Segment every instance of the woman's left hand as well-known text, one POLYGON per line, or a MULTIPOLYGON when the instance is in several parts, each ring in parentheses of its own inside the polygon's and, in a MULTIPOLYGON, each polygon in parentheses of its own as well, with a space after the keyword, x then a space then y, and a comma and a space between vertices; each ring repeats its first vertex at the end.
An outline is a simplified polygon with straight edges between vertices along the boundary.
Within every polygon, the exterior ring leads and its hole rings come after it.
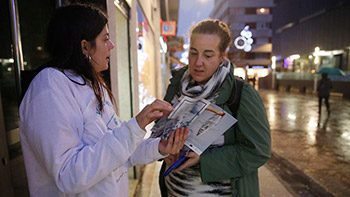
POLYGON ((190 158, 183 164, 174 170, 173 171, 173 172, 177 172, 182 170, 186 168, 194 165, 200 162, 200 155, 196 154, 197 153, 190 151, 192 152, 187 153, 186 157, 190 158))
POLYGON ((183 128, 179 128, 172 132, 167 140, 162 139, 159 144, 158 149, 160 154, 161 154, 164 156, 170 154, 175 154, 179 153, 182 148, 183 147, 188 135, 189 129, 189 127, 181 127, 183 128))

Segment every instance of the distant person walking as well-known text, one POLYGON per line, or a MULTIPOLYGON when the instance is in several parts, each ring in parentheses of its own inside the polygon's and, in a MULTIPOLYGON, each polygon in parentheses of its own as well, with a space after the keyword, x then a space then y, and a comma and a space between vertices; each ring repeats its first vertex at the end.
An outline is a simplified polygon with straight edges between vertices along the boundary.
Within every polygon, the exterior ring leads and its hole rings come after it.
POLYGON ((317 88, 319 100, 319 114, 321 114, 322 102, 323 99, 325 99, 325 103, 327 108, 328 116, 330 113, 330 109, 329 100, 330 92, 332 88, 332 83, 330 79, 328 78, 328 74, 324 73, 322 73, 322 77, 318 82, 317 88))

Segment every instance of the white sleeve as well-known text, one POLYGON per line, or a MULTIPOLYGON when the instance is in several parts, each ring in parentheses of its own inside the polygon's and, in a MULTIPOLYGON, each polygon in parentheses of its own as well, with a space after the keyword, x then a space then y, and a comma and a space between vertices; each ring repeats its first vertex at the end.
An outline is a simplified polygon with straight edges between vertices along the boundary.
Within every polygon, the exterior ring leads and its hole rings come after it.
POLYGON ((129 121, 122 123, 121 127, 114 129, 113 132, 108 132, 95 144, 91 146, 84 145, 81 140, 81 129, 83 124, 81 111, 72 95, 65 95, 60 92, 52 90, 47 90, 35 96, 32 103, 26 103, 23 116, 24 122, 23 126, 24 134, 30 144, 32 150, 40 162, 42 162, 48 173, 56 183, 57 187, 64 193, 79 193, 88 189, 106 177, 114 170, 125 164, 130 156, 135 150, 137 146, 143 139, 145 133, 139 126, 134 118, 129 121))
POLYGON ((133 167, 131 166, 146 164, 151 163, 155 161, 165 157, 159 153, 158 147, 160 140, 160 138, 150 138, 146 140, 145 140, 138 146, 136 150, 131 156, 128 161, 128 167, 133 167))

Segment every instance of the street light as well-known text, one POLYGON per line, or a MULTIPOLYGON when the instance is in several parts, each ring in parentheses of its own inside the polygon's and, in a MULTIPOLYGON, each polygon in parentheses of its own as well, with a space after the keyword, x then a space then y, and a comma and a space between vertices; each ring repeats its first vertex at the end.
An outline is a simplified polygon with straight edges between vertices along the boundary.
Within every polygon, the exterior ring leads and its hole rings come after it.
POLYGON ((313 55, 315 56, 314 63, 316 66, 317 67, 320 61, 319 62, 319 58, 320 48, 318 47, 316 47, 314 52, 313 55))
MULTIPOLYGON (((315 71, 317 71, 318 70, 320 61, 319 57, 320 49, 319 47, 315 47, 315 51, 314 51, 313 55, 315 58, 314 57, 315 71)), ((317 76, 315 73, 314 80, 314 92, 318 91, 317 90, 317 76)))
POLYGON ((274 89, 275 85, 275 76, 276 62, 276 56, 272 56, 271 59, 272 63, 271 64, 272 73, 271 71, 272 77, 272 89, 274 89))

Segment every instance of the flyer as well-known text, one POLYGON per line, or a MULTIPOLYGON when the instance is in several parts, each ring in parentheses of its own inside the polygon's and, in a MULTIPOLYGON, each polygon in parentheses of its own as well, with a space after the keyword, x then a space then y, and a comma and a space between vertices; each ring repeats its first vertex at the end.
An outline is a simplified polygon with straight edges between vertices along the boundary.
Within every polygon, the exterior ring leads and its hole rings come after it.
POLYGON ((190 127, 188 138, 185 143, 186 146, 191 149, 199 155, 208 147, 220 136, 228 129, 238 121, 228 113, 219 107, 215 105, 204 99, 197 100, 184 96, 179 99, 179 102, 175 103, 174 107, 174 111, 167 117, 163 117, 155 124, 151 130, 152 132, 151 137, 155 138, 160 137, 166 140, 170 135, 174 131, 178 128, 185 127, 190 127))

